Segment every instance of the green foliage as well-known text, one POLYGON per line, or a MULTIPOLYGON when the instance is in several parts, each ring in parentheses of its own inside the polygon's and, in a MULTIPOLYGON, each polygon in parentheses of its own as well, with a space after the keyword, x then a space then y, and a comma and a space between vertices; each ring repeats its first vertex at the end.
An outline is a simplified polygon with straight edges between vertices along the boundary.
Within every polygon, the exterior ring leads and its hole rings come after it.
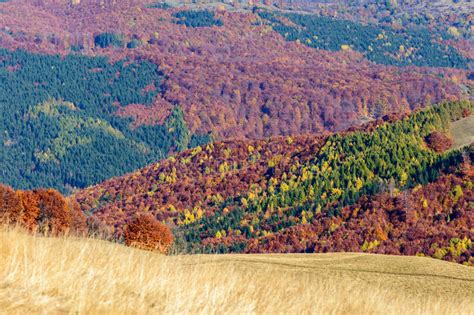
POLYGON ((179 151, 187 149, 191 139, 191 134, 184 120, 183 112, 180 107, 177 106, 173 108, 172 112, 165 122, 165 126, 168 132, 172 137, 174 141, 177 150, 179 151))
POLYGON ((218 26, 222 26, 223 24, 222 19, 216 19, 214 13, 210 11, 204 10, 198 11, 190 10, 188 11, 180 11, 173 14, 176 19, 176 23, 185 25, 188 27, 203 27, 218 26))
POLYGON ((169 9, 173 7, 169 4, 165 2, 156 2, 154 3, 153 3, 146 5, 146 8, 166 9, 169 9))
POLYGON ((142 42, 139 40, 134 38, 134 39, 131 40, 131 41, 127 43, 127 48, 129 49, 133 49, 138 47, 142 45, 142 42))
POLYGON ((0 93, 0 166, 0 181, 18 188, 53 187, 65 192, 70 187, 84 187, 133 170, 165 157, 169 152, 186 148, 191 137, 182 117, 182 112, 177 108, 163 126, 142 126, 130 128, 130 120, 118 117, 115 113, 118 107, 130 104, 150 104, 160 89, 162 76, 155 64, 145 61, 133 61, 123 60, 112 64, 105 58, 70 55, 65 57, 34 54, 23 51, 11 51, 0 49, 0 79, 2 86, 0 93), (168 131, 169 126, 175 126, 173 133, 168 131), (156 89, 144 89, 152 84, 156 89))
POLYGON ((118 47, 122 47, 123 45, 123 40, 122 36, 118 35, 119 34, 104 32, 106 33, 101 33, 97 35, 94 37, 94 41, 95 45, 104 48, 111 46, 118 47))
POLYGON ((298 41, 310 47, 334 51, 345 49, 352 49, 363 53, 369 60, 382 64, 401 66, 413 65, 420 66, 466 68, 470 60, 457 52, 452 46, 441 44, 438 39, 443 34, 434 33, 426 28, 409 29, 401 31, 386 27, 369 24, 365 25, 357 22, 307 14, 277 14, 261 10, 258 15, 269 22, 273 29, 290 41, 298 41), (289 26, 283 23, 281 18, 285 18, 296 25, 289 26))
POLYGON ((452 238, 449 242, 449 246, 445 247, 439 247, 436 243, 432 245, 432 249, 435 249, 434 253, 432 257, 437 259, 441 259, 445 258, 445 256, 449 254, 453 257, 458 257, 467 251, 472 248, 472 240, 467 237, 461 238, 463 239, 457 238, 452 238))

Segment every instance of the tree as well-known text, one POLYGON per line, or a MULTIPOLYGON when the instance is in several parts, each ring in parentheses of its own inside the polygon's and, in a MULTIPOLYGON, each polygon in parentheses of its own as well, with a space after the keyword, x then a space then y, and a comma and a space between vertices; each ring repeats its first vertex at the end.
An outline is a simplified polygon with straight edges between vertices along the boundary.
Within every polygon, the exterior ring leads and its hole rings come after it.
POLYGON ((128 224, 124 234, 126 245, 146 250, 155 251, 166 254, 170 248, 173 242, 173 236, 169 228, 155 219, 156 218, 149 214, 141 214, 128 224))

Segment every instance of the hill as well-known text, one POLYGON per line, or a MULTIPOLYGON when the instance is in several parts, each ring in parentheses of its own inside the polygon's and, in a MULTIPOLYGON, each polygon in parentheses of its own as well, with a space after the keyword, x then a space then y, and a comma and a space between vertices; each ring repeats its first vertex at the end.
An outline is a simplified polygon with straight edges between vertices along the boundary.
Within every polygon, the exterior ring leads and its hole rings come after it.
POLYGON ((153 161, 164 158, 171 153, 209 140, 198 140, 204 137, 189 132, 179 107, 173 108, 169 117, 163 117, 159 125, 130 128, 130 119, 118 117, 114 112, 130 104, 150 104, 159 93, 163 76, 154 64, 145 60, 130 61, 125 59, 111 63, 107 58, 72 55, 65 57, 29 53, 25 51, 10 51, 0 48, 0 77, 2 84, 0 95, 0 123, 2 127, 0 138, 0 162, 3 169, 0 180, 19 188, 52 187, 67 191, 74 187, 84 187, 133 170, 153 161))
POLYGON ((34 237, 18 230, 1 228, 0 233, 0 308, 8 313, 36 313, 40 312, 83 313, 124 313, 231 312, 255 312, 259 313, 286 312, 309 312, 343 314, 353 313, 420 314, 430 313, 459 314, 470 313, 474 305, 474 268, 421 257, 406 257, 360 254, 263 255, 177 256, 164 256, 92 239, 54 238, 34 237))
MULTIPOLYGON (((431 103, 464 98, 471 84, 465 58, 444 41, 434 40, 428 31, 412 32, 346 20, 309 16, 310 23, 296 13, 281 18, 293 19, 290 35, 299 41, 286 41, 281 20, 272 22, 259 12, 243 11, 194 11, 183 8, 159 9, 150 1, 141 0, 107 1, 83 0, 78 2, 45 0, 39 1, 14 0, 0 3, 0 48, 0 76, 5 87, 0 98, 1 129, 0 136, 0 163, 5 169, 0 175, 0 181, 20 189, 52 187, 65 192, 88 186, 141 167, 182 149, 214 139, 246 138, 250 139, 343 130, 391 112, 408 112, 431 103), (43 110, 47 101, 68 117, 59 120, 43 110), (330 30, 348 27, 354 30, 349 42, 330 30), (169 116, 181 129, 170 132, 169 116), (409 64, 427 67, 404 67, 409 64), (374 40, 380 33, 384 39, 374 40), (72 106, 57 105, 63 102, 72 106)), ((433 36, 443 38, 436 30, 433 36)))
POLYGON ((283 137, 254 141, 236 141, 218 142, 184 152, 135 172, 77 192, 73 197, 90 216, 105 230, 119 238, 130 219, 140 213, 151 213, 159 220, 176 227, 176 244, 184 252, 301 252, 349 250, 411 255, 420 254, 434 256, 437 248, 447 251, 441 258, 470 264, 473 211, 472 206, 472 163, 469 157, 471 149, 445 151, 452 143, 448 136, 450 123, 468 114, 472 107, 471 102, 454 102, 442 104, 414 114, 388 117, 351 131, 317 137, 313 136, 283 137), (438 235, 428 233, 437 229, 438 235))

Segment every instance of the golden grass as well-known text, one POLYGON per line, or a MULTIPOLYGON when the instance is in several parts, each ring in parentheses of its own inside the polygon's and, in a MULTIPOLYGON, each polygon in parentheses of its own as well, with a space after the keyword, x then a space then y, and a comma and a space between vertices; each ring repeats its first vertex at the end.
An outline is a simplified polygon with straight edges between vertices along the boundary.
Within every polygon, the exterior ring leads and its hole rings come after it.
POLYGON ((452 123, 450 127, 451 132, 454 140, 453 148, 460 148, 466 145, 468 145, 474 142, 474 114, 469 116, 458 121, 452 123))
POLYGON ((356 254, 263 255, 180 256, 167 257, 102 241, 90 239, 33 237, 17 229, 0 228, 0 312, 11 314, 42 313, 125 313, 129 314, 166 313, 311 313, 334 314, 468 314, 474 312, 474 268, 427 258, 356 254))

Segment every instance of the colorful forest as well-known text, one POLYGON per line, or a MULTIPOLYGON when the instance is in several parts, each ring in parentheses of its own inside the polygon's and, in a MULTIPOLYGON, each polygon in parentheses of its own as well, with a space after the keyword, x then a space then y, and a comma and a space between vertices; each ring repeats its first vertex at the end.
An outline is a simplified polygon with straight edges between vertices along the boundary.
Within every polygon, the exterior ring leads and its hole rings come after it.
POLYGON ((448 248, 453 236, 462 234, 467 249, 457 256, 445 254, 443 258, 468 263, 471 248, 473 211, 472 204, 472 147, 460 150, 448 150, 452 142, 448 133, 449 123, 469 115, 473 109, 473 102, 447 102, 410 115, 388 116, 365 126, 341 133, 318 136, 278 137, 265 140, 216 142, 184 152, 136 172, 78 192, 74 197, 100 230, 121 239, 130 219, 141 214, 151 214, 174 229, 176 250, 184 252, 285 252, 344 251, 352 243, 350 250, 386 253, 435 255, 432 249, 437 246, 442 250, 448 248), (425 229, 436 229, 442 233, 432 238, 425 229), (292 234, 311 230, 311 237, 300 237, 292 234), (327 241, 333 233, 341 233, 339 238, 327 241), (419 238, 408 236, 415 232, 425 236, 419 238), (387 203, 381 209, 376 206, 383 202, 387 203), (370 225, 375 217, 377 225, 370 225), (397 236, 387 238, 390 232, 397 236))
POLYGON ((49 235, 90 234, 144 249, 170 253, 288 253, 345 251, 426 256, 472 265, 474 230, 473 145, 455 150, 449 124, 473 114, 473 48, 465 42, 470 28, 463 24, 454 30, 455 21, 438 14, 427 22, 403 19, 398 8, 373 9, 372 3, 363 7, 366 15, 359 18, 349 3, 340 17, 321 6, 311 14, 265 6, 232 9, 176 7, 149 0, 96 1, 28 0, 0 1, 0 181, 8 186, 0 186, 0 222, 22 225, 30 230, 49 235))
POLYGON ((85 0, 77 2, 45 0, 39 1, 16 0, 0 3, 0 76, 5 87, 0 98, 0 110, 3 128, 0 134, 0 161, 5 168, 0 174, 0 182, 22 189, 48 187, 70 192, 134 170, 182 149, 216 140, 241 138, 258 139, 265 137, 341 131, 394 112, 408 112, 432 103, 466 98, 472 86, 469 70, 464 69, 469 60, 446 42, 441 31, 437 33, 442 40, 434 39, 427 35, 427 29, 412 32, 366 25, 361 22, 310 15, 284 14, 286 24, 280 21, 280 14, 255 10, 234 11, 176 8, 167 8, 146 0, 103 1, 85 0), (348 27, 352 30, 350 43, 329 30, 348 27), (428 67, 393 67, 384 64, 405 65, 409 63, 428 67), (288 29, 288 36, 299 41, 286 41, 282 29, 288 29), (404 57, 396 62, 402 46, 404 57), (433 64, 424 64, 420 60, 431 60, 433 64), (55 113, 61 113, 62 119, 56 119, 55 113))

